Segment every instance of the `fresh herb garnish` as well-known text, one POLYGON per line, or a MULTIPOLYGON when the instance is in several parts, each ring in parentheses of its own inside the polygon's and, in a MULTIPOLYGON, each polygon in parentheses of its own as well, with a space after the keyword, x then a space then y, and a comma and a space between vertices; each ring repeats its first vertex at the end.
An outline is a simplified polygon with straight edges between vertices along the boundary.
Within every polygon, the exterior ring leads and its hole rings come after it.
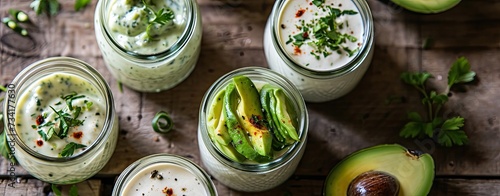
POLYGON ((53 127, 50 127, 48 131, 47 132, 46 134, 43 130, 39 130, 38 133, 42 138, 45 141, 49 141, 52 137, 54 133, 55 132, 53 127))
POLYGON ((84 148, 88 146, 81 144, 79 144, 74 142, 70 142, 65 146, 60 155, 63 157, 69 157, 73 155, 75 150, 80 148, 84 148))
POLYGON ((309 53, 314 56, 319 60, 323 55, 324 59, 334 52, 341 54, 343 50, 349 56, 353 56, 360 48, 351 49, 344 45, 349 41, 353 43, 357 41, 357 38, 346 33, 341 33, 340 31, 344 26, 344 24, 337 22, 337 18, 343 15, 354 15, 359 13, 353 10, 342 10, 334 8, 329 5, 324 5, 324 0, 315 0, 311 2, 321 9, 328 11, 326 16, 313 20, 307 23, 303 20, 301 20, 301 25, 296 27, 300 32, 290 37, 286 44, 291 44, 296 47, 300 47, 305 43, 314 49, 309 53), (308 38, 312 35, 313 39, 308 38))
POLYGON ((146 28, 146 33, 148 37, 152 38, 154 35, 151 34, 151 30, 154 26, 155 25, 166 25, 168 22, 173 20, 174 18, 174 14, 172 10, 170 9, 161 8, 160 10, 156 12, 147 4, 146 0, 142 0, 143 3, 146 9, 154 15, 154 17, 153 19, 148 21, 148 25, 146 28))
POLYGON ((61 192, 57 187, 57 185, 53 184, 51 185, 52 191, 54 194, 54 195, 59 196, 61 196, 61 192))
POLYGON ((459 116, 446 119, 446 120, 438 116, 441 109, 448 100, 448 94, 452 86, 459 83, 465 83, 473 81, 476 73, 470 70, 470 65, 467 59, 463 57, 459 57, 453 64, 448 73, 448 86, 444 93, 439 94, 435 91, 429 91, 426 89, 425 84, 428 78, 433 76, 429 73, 424 72, 420 73, 412 73, 406 72, 401 74, 401 78, 403 82, 416 88, 423 96, 422 103, 427 106, 427 110, 428 114, 426 119, 422 118, 418 112, 409 112, 408 117, 410 121, 403 128, 400 133, 400 136, 407 138, 422 138, 426 137, 433 138, 437 138, 437 143, 444 146, 450 147, 454 145, 460 146, 468 143, 468 138, 466 134, 462 129, 464 125, 465 119, 459 116))

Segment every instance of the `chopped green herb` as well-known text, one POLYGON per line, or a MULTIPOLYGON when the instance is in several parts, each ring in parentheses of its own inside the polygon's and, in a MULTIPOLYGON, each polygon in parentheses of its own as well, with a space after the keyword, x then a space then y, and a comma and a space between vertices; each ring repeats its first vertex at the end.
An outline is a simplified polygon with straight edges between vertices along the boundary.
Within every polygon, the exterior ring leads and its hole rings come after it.
POLYGON ((148 21, 148 25, 146 28, 146 33, 149 38, 153 37, 153 35, 151 35, 151 28, 154 27, 152 26, 157 24, 160 25, 166 25, 168 22, 173 20, 175 16, 172 10, 163 8, 159 10, 156 12, 149 6, 145 0, 142 0, 143 3, 146 9, 150 11, 154 16, 153 20, 148 21))
POLYGON ((80 148, 84 148, 88 146, 85 145, 72 142, 70 142, 65 146, 60 155, 63 157, 69 157, 73 155, 75 150, 80 148))
POLYGON ((76 185, 72 185, 69 191, 69 195, 72 196, 78 196, 78 189, 76 185))
POLYGON ((312 20, 306 24, 304 20, 301 20, 301 26, 296 26, 301 32, 290 37, 286 44, 292 43, 295 47, 300 47, 305 43, 314 49, 311 53, 318 61, 322 56, 325 58, 335 52, 341 55, 343 50, 348 56, 352 56, 358 52, 359 48, 351 49, 345 46, 348 41, 353 43, 357 41, 357 38, 346 33, 341 33, 339 30, 343 28, 345 24, 337 22, 337 18, 343 15, 354 15, 359 13, 353 10, 341 10, 328 5, 324 5, 324 1, 315 0, 311 3, 328 12, 327 15, 317 19, 312 20), (311 35, 315 39, 309 39, 311 35))

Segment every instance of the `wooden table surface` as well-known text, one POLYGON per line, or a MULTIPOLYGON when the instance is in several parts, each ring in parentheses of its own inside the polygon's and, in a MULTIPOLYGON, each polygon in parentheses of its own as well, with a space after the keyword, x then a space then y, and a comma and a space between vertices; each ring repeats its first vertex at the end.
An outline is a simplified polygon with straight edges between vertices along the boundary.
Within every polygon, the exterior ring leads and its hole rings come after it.
MULTIPOLYGON (((378 0, 367 0, 373 13, 375 28, 375 49, 373 62, 359 85, 349 94, 336 100, 324 103, 307 104, 310 119, 309 138, 306 151, 294 175, 282 185, 258 195, 321 195, 323 183, 330 169, 347 155, 362 148, 385 143, 396 143, 430 153, 435 161, 436 175, 430 195, 500 195, 500 0, 465 0, 454 8, 441 14, 423 15, 406 11, 390 3, 384 3, 378 0), (406 113, 411 110, 423 111, 418 93, 400 81, 399 76, 403 71, 427 71, 437 76, 429 81, 430 86, 441 91, 446 87, 447 70, 460 55, 467 57, 477 75, 474 85, 465 85, 457 92, 453 92, 444 110, 444 115, 461 115, 466 119, 465 130, 471 140, 467 146, 449 148, 437 146, 428 140, 404 139, 398 136, 400 130, 407 121, 406 113), (429 38, 433 41, 429 48, 423 48, 422 43, 429 38), (392 97, 403 98, 401 102, 386 102, 392 97)), ((84 10, 79 12, 73 11, 73 1, 62 1, 62 11, 55 17, 36 16, 29 6, 32 0, 0 0, 0 17, 7 16, 7 10, 13 8, 27 11, 37 27, 31 30, 32 39, 21 38, 3 25, 0 25, 0 84, 7 84, 25 67, 36 61, 52 56, 70 56, 86 61, 100 72, 111 86, 115 99, 115 105, 120 121, 119 139, 114 155, 104 169, 91 179, 78 184, 81 195, 110 195, 115 179, 129 164, 142 157, 157 153, 170 153, 184 156, 201 165, 196 137, 199 107, 202 97, 210 85, 223 74, 240 67, 253 66, 267 67, 263 49, 263 31, 274 0, 198 0, 203 20, 202 51, 194 72, 181 84, 170 90, 159 93, 139 93, 125 87, 122 93, 106 68, 95 39, 93 21, 96 0, 84 10), (159 135, 152 131, 150 124, 155 113, 161 110, 168 111, 176 124, 174 131, 165 135, 159 135)), ((16 175, 20 178, 16 188, 8 187, 7 160, 0 158, 0 195, 43 195, 49 192, 48 184, 31 177, 20 166, 16 167, 16 175)), ((256 195, 231 190, 214 179, 219 195, 256 195)))

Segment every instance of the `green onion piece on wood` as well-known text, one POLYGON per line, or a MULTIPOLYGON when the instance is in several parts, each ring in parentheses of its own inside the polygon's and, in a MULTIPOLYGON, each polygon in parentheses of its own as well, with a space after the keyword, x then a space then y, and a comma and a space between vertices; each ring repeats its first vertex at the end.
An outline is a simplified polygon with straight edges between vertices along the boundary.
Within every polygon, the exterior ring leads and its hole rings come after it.
POLYGON ((154 131, 158 133, 166 133, 170 131, 173 127, 173 122, 171 118, 169 117, 168 113, 164 112, 165 111, 161 111, 157 113, 156 114, 152 121, 152 126, 154 131))

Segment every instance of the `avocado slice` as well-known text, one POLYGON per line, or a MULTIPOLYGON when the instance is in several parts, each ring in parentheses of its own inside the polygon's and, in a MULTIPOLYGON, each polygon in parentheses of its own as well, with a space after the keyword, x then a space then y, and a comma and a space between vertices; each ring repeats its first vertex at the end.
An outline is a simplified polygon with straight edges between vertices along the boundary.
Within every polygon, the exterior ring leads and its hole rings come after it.
POLYGON ((272 132, 275 137, 275 140, 277 140, 284 145, 289 145, 299 140, 297 132, 294 125, 293 120, 296 116, 290 111, 290 107, 287 98, 282 89, 274 86, 270 84, 265 84, 260 91, 262 107, 263 107, 267 121, 272 132))
POLYGON ((237 152, 238 152, 247 158, 254 161, 261 162, 268 162, 273 158, 270 156, 264 156, 259 154, 254 148, 250 140, 249 136, 250 134, 244 129, 242 124, 240 123, 237 111, 238 103, 240 98, 234 82, 232 82, 227 85, 225 94, 224 99, 225 103, 224 105, 224 109, 226 113, 226 123, 228 130, 229 135, 232 141, 231 142, 237 152))
POLYGON ((428 14, 431 13, 437 13, 445 11, 452 8, 453 7, 458 4, 461 0, 392 0, 392 2, 404 8, 415 12, 428 14))
POLYGON ((253 82, 249 78, 245 76, 235 76, 233 79, 233 83, 234 83, 239 95, 240 99, 237 109, 238 116, 237 117, 243 128, 248 134, 253 147, 260 155, 268 157, 272 157, 272 136, 265 123, 261 105, 259 93, 253 82))
POLYGON ((335 166, 330 172, 326 180, 323 192, 325 196, 338 195, 346 195, 351 182, 356 178, 366 172, 370 172, 374 171, 386 173, 394 177, 399 183, 399 196, 412 195, 427 195, 431 188, 434 177, 434 162, 432 157, 428 154, 423 154, 415 151, 409 150, 397 144, 385 144, 364 149, 351 154, 335 166))
POLYGON ((207 116, 207 127, 209 136, 215 146, 224 154, 230 159, 241 162, 247 159, 235 150, 237 149, 230 145, 231 139, 227 130, 226 123, 226 115, 223 109, 224 101, 225 90, 223 89, 217 93, 212 102, 207 116))
POLYGON ((212 139, 218 142, 223 145, 227 145, 230 143, 231 139, 227 130, 226 124, 225 123, 226 119, 226 115, 223 109, 225 90, 222 90, 217 93, 212 102, 209 111, 207 118, 207 123, 210 135, 212 139))

